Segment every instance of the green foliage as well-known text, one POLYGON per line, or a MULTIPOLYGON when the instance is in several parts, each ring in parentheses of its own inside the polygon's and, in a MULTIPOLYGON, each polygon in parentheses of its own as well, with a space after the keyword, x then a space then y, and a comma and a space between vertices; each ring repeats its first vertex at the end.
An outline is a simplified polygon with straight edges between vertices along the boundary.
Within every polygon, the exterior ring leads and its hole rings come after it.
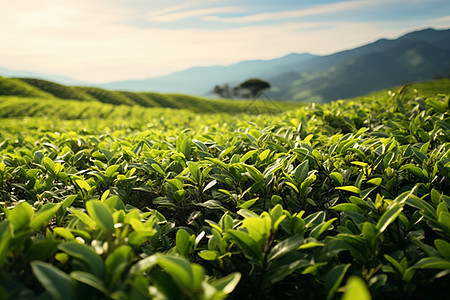
POLYGON ((450 250, 450 121, 448 96, 438 96, 422 99, 400 97, 396 94, 367 101, 341 101, 322 106, 315 104, 278 115, 195 114, 191 111, 106 104, 95 101, 54 100, 44 101, 32 98, 3 97, 0 104, 5 110, 0 127, 0 294, 6 298, 50 298, 167 299, 282 298, 373 299, 445 296, 449 293, 450 250))

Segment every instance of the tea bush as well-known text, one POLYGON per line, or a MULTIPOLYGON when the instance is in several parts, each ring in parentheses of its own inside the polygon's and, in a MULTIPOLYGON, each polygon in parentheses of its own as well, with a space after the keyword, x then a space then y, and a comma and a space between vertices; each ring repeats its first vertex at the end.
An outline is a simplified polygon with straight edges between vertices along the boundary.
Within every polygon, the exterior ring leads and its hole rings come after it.
POLYGON ((450 120, 448 95, 436 95, 428 98, 408 97, 392 93, 384 97, 334 102, 328 105, 311 104, 300 109, 276 115, 220 114, 196 114, 190 111, 107 105, 101 103, 2 97, 0 101, 3 119, 0 125, 0 192, 2 212, 0 216, 0 295, 4 298, 77 299, 81 297, 107 299, 215 299, 248 297, 254 299, 302 298, 311 299, 373 299, 445 297, 449 293, 450 263, 450 120))

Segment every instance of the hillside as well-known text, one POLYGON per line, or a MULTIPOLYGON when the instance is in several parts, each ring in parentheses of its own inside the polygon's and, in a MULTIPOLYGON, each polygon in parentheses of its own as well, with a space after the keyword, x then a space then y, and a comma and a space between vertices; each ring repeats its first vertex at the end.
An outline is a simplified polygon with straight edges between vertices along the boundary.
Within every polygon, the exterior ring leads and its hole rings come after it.
POLYGON ((402 93, 405 98, 409 98, 420 97, 424 98, 433 97, 439 95, 445 95, 450 97, 450 79, 434 79, 436 80, 425 81, 412 83, 405 86, 397 86, 385 89, 370 93, 361 97, 362 98, 379 98, 384 97, 389 94, 393 92, 397 92, 403 89, 402 93))
POLYGON ((394 40, 383 39, 361 47, 327 56, 314 58, 296 66, 296 71, 285 72, 268 80, 278 88, 270 94, 277 99, 290 99, 294 101, 307 101, 328 102, 332 100, 349 98, 381 89, 413 82, 433 79, 439 76, 446 76, 450 74, 450 30, 444 30, 440 31, 430 29, 422 31, 413 32, 394 40))
POLYGON ((184 109, 202 113, 238 113, 243 112, 252 114, 253 113, 270 112, 278 113, 282 111, 298 108, 299 104, 287 102, 259 101, 243 101, 208 99, 193 96, 177 94, 161 94, 149 92, 140 92, 136 93, 124 91, 112 91, 94 87, 82 87, 66 86, 52 82, 38 79, 22 78, 10 78, 0 77, 0 96, 14 96, 14 99, 21 98, 35 98, 37 102, 44 100, 61 101, 71 100, 89 102, 89 105, 82 105, 87 107, 94 102, 116 105, 137 106, 141 106, 147 108, 152 108, 156 107, 165 108, 184 109))

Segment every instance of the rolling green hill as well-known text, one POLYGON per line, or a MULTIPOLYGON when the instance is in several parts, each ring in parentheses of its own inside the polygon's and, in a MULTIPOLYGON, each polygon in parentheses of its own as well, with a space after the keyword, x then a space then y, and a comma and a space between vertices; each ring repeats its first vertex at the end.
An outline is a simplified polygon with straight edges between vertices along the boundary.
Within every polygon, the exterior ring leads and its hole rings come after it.
MULTIPOLYGON (((432 97, 441 94, 448 96, 450 96, 450 79, 437 79, 433 80, 413 83, 405 86, 404 93, 404 97, 408 98, 417 97, 432 97)), ((367 94, 367 97, 383 97, 387 95, 391 91, 398 91, 402 89, 402 86, 398 86, 387 89, 385 89, 367 94)))
MULTIPOLYGON (((112 91, 94 87, 81 87, 67 86, 48 81, 38 79, 20 78, 6 78, 0 76, 0 96, 14 96, 15 102, 19 98, 28 98, 27 103, 49 100, 58 101, 65 101, 69 100, 89 102, 91 106, 93 101, 106 104, 132 106, 140 106, 148 108, 155 107, 179 109, 185 109, 200 113, 235 113, 244 112, 252 114, 256 114, 262 112, 279 112, 298 108, 299 104, 287 102, 252 101, 220 100, 215 100, 180 94, 161 94, 149 92, 140 92, 136 93, 123 91, 112 91)), ((5 116, 5 112, 1 115, 5 116)))

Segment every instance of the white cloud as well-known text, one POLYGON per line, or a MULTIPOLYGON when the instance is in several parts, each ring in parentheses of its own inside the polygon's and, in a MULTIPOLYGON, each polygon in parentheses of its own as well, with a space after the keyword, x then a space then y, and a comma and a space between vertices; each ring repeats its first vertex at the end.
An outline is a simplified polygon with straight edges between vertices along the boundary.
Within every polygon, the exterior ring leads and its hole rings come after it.
POLYGON ((189 18, 206 16, 212 14, 217 14, 233 12, 238 12, 242 11, 242 8, 235 6, 229 6, 227 7, 220 7, 210 8, 196 9, 185 11, 180 11, 171 13, 167 13, 167 11, 161 12, 162 11, 156 12, 149 13, 148 20, 152 22, 173 22, 183 20, 189 18))
POLYGON ((177 5, 170 6, 157 10, 151 11, 149 14, 149 16, 158 16, 165 15, 171 13, 175 11, 179 11, 189 7, 193 5, 193 2, 185 2, 185 3, 177 5))
POLYGON ((436 24, 440 24, 438 25, 443 26, 448 27, 450 23, 450 16, 448 16, 444 17, 435 19, 436 24))
POLYGON ((257 22, 279 20, 283 20, 302 17, 327 14, 339 12, 349 10, 366 6, 366 3, 361 1, 350 1, 346 2, 342 2, 329 4, 320 5, 305 9, 262 13, 256 14, 237 17, 228 17, 208 16, 204 17, 205 20, 212 21, 224 22, 237 23, 244 23, 257 22))

